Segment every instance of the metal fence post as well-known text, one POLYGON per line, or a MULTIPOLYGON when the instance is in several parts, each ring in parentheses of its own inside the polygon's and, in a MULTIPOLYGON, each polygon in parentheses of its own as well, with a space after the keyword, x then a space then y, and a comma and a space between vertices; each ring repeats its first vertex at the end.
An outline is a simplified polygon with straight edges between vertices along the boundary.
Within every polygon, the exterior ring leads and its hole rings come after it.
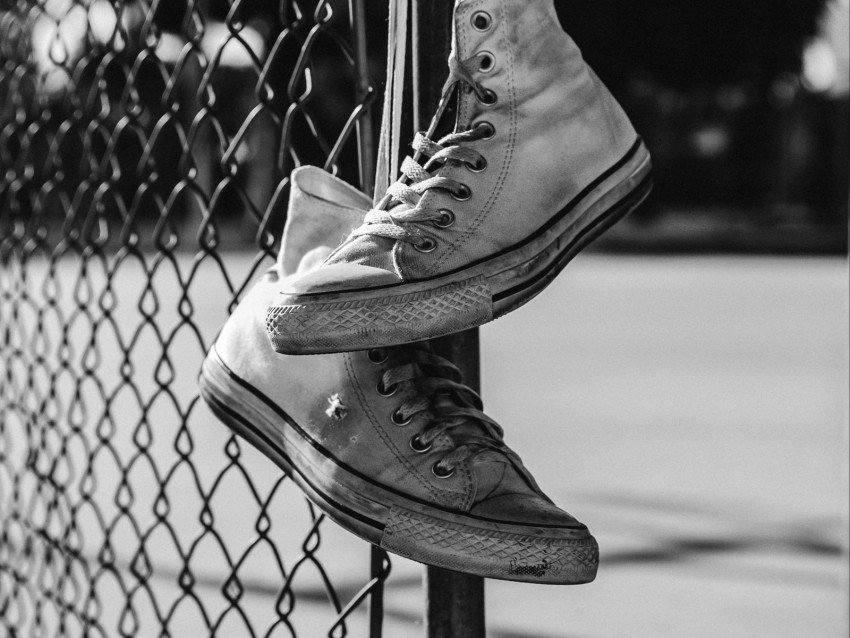
MULTIPOLYGON (((427 130, 428 120, 435 111, 447 71, 445 62, 450 49, 454 0, 413 0, 413 87, 414 119, 417 130, 427 130)), ((485 638, 484 590, 484 579, 434 567, 426 567, 424 580, 426 600, 425 623, 427 638, 485 638)), ((478 329, 473 329, 462 333, 434 340, 433 344, 437 352, 451 359, 462 371, 465 383, 480 392, 479 347, 478 329)))
MULTIPOLYGON (((366 34, 366 13, 364 0, 349 0, 349 23, 353 37, 356 84, 355 100, 365 104, 374 90, 369 73, 366 34)), ((374 585, 368 598, 367 611, 369 618, 369 638, 382 638, 383 632, 384 600, 384 580, 389 571, 389 560, 385 551, 373 544, 370 548, 370 572, 374 585)), ((361 190, 372 196, 374 186, 375 155, 376 150, 373 138, 373 130, 371 116, 367 113, 366 117, 358 118, 356 125, 359 169, 361 190)))
MULTIPOLYGON (((356 83, 355 99, 362 104, 367 102, 374 91, 369 71, 369 63, 367 51, 365 0, 349 0, 349 6, 350 26, 353 36, 356 83)), ((366 117, 358 118, 356 124, 358 155, 361 189, 371 196, 375 179, 374 175, 376 156, 376 150, 373 137, 373 128, 371 118, 367 111, 366 117)))

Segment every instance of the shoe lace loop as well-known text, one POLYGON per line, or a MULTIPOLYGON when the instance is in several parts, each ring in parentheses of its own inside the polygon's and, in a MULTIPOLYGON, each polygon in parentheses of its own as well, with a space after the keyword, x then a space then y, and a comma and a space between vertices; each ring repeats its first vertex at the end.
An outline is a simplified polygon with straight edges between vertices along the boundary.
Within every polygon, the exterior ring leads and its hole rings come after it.
POLYGON ((408 398, 403 401, 396 411, 400 419, 406 422, 413 419, 426 425, 417 436, 419 442, 425 449, 443 434, 448 434, 455 446, 438 461, 440 468, 450 472, 459 464, 486 450, 496 451, 507 456, 513 461, 517 461, 516 455, 504 444, 502 427, 482 411, 482 403, 479 395, 468 386, 462 383, 460 370, 446 359, 426 349, 412 348, 414 360, 391 367, 384 372, 380 383, 386 388, 407 384, 414 390, 408 398))
POLYGON ((419 206, 425 192, 434 189, 446 190, 460 197, 468 188, 456 180, 444 176, 432 175, 431 171, 450 161, 476 166, 480 166, 484 159, 478 151, 462 144, 482 139, 487 135, 482 128, 478 127, 463 131, 451 133, 434 142, 432 137, 453 92, 463 86, 467 87, 483 101, 487 98, 487 90, 473 78, 472 70, 476 62, 476 57, 461 62, 452 54, 449 59, 449 76, 444 86, 439 105, 427 132, 416 133, 412 146, 415 155, 406 157, 400 169, 401 175, 397 181, 390 185, 381 201, 365 216, 363 224, 352 233, 353 237, 364 235, 375 235, 418 245, 422 240, 421 224, 439 222, 443 214, 440 210, 419 206), (424 156, 428 158, 424 165, 420 162, 424 156))

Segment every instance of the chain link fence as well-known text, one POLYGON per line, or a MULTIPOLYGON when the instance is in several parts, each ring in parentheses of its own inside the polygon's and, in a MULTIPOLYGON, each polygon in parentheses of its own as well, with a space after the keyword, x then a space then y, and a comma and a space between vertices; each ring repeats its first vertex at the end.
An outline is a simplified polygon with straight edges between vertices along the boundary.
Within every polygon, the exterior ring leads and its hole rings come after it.
POLYGON ((0 625, 5 636, 340 636, 381 634, 382 589, 390 567, 386 554, 365 545, 354 555, 333 540, 343 533, 304 499, 291 481, 221 426, 197 397, 196 378, 204 354, 227 315, 254 276, 272 264, 286 213, 289 172, 299 164, 318 164, 357 185, 371 184, 373 123, 369 55, 382 59, 385 45, 366 29, 383 29, 385 4, 356 0, 0 0, 0 625))

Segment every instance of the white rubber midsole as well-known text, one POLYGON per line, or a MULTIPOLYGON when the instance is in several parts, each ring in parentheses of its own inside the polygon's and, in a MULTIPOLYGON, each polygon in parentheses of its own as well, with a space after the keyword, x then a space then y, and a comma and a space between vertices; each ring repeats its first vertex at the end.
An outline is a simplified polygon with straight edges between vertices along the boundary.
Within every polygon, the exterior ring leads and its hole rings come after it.
POLYGON ((585 528, 549 528, 478 519, 409 498, 382 488, 357 476, 336 463, 313 442, 297 431, 296 426, 272 410, 256 392, 237 380, 213 349, 205 360, 200 381, 202 396, 224 422, 288 473, 317 505, 340 525, 368 541, 414 560, 494 578, 568 584, 593 580, 598 552, 595 542, 585 528))

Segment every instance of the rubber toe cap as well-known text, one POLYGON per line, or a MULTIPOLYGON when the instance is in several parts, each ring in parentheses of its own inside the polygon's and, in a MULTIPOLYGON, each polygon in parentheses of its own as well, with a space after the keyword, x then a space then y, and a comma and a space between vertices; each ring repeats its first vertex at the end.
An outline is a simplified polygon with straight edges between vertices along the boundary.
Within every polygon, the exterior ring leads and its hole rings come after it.
POLYGON ((360 264, 344 263, 336 263, 323 266, 303 276, 291 279, 284 286, 282 292, 288 295, 309 295, 359 291, 399 284, 402 280, 395 274, 384 269, 360 264))
POLYGON ((556 506, 542 498, 526 493, 511 493, 490 497, 475 504, 469 512, 474 515, 516 524, 563 527, 578 531, 586 530, 585 526, 573 517, 556 506))

